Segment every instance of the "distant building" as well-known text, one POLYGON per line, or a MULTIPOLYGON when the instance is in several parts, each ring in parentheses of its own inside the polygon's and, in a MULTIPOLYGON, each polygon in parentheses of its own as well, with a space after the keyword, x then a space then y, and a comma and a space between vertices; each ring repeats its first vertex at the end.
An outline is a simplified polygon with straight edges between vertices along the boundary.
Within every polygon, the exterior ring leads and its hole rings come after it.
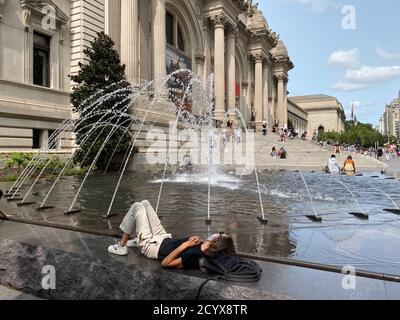
POLYGON ((319 133, 330 132, 341 132, 345 130, 345 123, 346 119, 345 112, 341 103, 335 97, 319 94, 321 95, 313 95, 289 97, 289 100, 297 105, 308 113, 308 132, 312 135, 315 131, 319 133))
POLYGON ((383 135, 385 135, 384 117, 383 115, 382 115, 379 120, 378 131, 383 135))
POLYGON ((380 120, 380 124, 381 134, 389 136, 393 136, 399 139, 400 137, 400 90, 399 92, 399 96, 397 99, 393 100, 391 104, 387 105, 385 108, 385 112, 382 116, 380 120))
POLYGON ((294 127, 295 129, 299 131, 299 135, 303 134, 303 133, 308 131, 308 113, 298 105, 295 103, 289 98, 288 99, 288 123, 294 127))

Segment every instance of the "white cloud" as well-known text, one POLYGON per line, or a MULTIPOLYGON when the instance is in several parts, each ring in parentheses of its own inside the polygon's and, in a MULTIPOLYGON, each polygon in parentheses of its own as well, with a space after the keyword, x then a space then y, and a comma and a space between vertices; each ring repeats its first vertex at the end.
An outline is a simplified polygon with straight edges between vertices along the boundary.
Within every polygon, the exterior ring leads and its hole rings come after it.
POLYGON ((339 68, 354 68, 359 66, 359 60, 360 52, 358 48, 356 48, 346 51, 336 51, 331 54, 327 61, 328 66, 339 68))
POLYGON ((376 67, 364 66, 358 69, 351 69, 347 70, 344 79, 336 83, 332 88, 339 91, 356 91, 381 84, 400 77, 400 66, 376 67))
POLYGON ((357 91, 366 88, 371 86, 369 85, 361 84, 351 83, 343 81, 339 81, 332 87, 334 90, 341 91, 357 91))
POLYGON ((364 66, 359 69, 351 69, 346 72, 345 79, 349 81, 364 84, 374 84, 389 81, 398 77, 400 77, 400 66, 374 67, 368 66, 364 66))
POLYGON ((386 60, 400 60, 400 53, 390 53, 385 50, 381 47, 379 46, 376 50, 376 54, 377 54, 379 58, 386 60))
POLYGON ((335 5, 333 1, 331 0, 292 0, 290 1, 295 2, 303 5, 307 5, 312 12, 317 13, 321 13, 332 7, 335 7, 335 5))

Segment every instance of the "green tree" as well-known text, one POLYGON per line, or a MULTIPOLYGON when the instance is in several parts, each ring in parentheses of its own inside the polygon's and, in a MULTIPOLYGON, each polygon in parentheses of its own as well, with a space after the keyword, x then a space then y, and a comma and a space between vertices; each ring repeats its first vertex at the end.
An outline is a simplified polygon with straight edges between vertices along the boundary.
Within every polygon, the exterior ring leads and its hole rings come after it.
POLYGON ((370 147, 374 147, 377 142, 381 145, 385 144, 389 139, 385 136, 381 135, 377 130, 375 130, 371 124, 367 124, 359 123, 356 124, 352 121, 347 121, 345 127, 345 131, 341 133, 335 132, 328 132, 324 133, 319 136, 319 140, 330 140, 337 141, 343 144, 352 145, 356 143, 357 141, 360 142, 361 146, 366 148, 370 147))
POLYGON ((96 163, 97 168, 105 169, 117 145, 116 155, 124 153, 128 148, 130 141, 130 137, 124 129, 129 127, 130 120, 127 114, 127 109, 131 103, 130 97, 132 92, 130 85, 125 79, 125 65, 121 64, 119 54, 114 48, 114 43, 110 37, 101 32, 95 40, 91 43, 91 47, 84 50, 87 64, 79 63, 80 69, 78 74, 70 77, 75 84, 71 98, 73 110, 79 114, 81 123, 75 128, 76 138, 81 151, 76 154, 75 162, 83 167, 90 165, 95 158, 114 125, 119 127, 111 137, 96 163), (109 126, 99 125, 99 120, 102 124, 109 122, 109 126), (118 112, 123 116, 116 118, 118 112), (92 130, 91 134, 87 133, 92 130))

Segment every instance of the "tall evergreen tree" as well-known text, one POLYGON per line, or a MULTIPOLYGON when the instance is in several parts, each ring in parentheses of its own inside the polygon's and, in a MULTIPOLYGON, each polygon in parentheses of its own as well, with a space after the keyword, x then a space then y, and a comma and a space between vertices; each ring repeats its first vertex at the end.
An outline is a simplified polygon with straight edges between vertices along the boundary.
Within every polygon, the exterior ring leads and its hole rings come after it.
POLYGON ((127 108, 131 105, 130 96, 132 92, 130 85, 125 79, 125 65, 121 64, 119 54, 114 48, 114 41, 102 31, 95 40, 91 43, 91 47, 84 50, 87 63, 79 63, 80 69, 78 74, 70 77, 75 84, 71 98, 73 110, 79 114, 80 124, 74 129, 80 150, 76 155, 75 161, 82 166, 89 166, 95 158, 113 127, 112 124, 120 127, 112 135, 96 163, 97 168, 102 169, 106 168, 112 155, 117 147, 115 155, 117 158, 127 150, 131 140, 129 135, 124 129, 129 127, 130 119, 127 115, 127 108), (116 114, 123 115, 116 118, 116 114), (105 122, 109 125, 104 126, 105 122))

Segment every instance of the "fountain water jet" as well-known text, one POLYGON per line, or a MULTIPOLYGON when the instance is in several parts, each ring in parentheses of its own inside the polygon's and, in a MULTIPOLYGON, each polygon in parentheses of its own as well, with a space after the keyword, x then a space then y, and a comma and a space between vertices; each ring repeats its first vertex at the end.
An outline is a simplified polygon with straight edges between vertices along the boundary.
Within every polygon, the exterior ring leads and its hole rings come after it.
POLYGON ((391 196, 382 190, 372 186, 373 185, 369 185, 369 186, 371 189, 376 191, 384 195, 385 196, 393 203, 394 207, 395 208, 387 208, 383 209, 383 211, 388 212, 399 215, 400 213, 400 208, 399 206, 394 200, 391 196))
POLYGON ((306 180, 303 174, 299 168, 298 172, 300 175, 306 188, 312 207, 314 212, 314 215, 306 215, 306 217, 315 222, 322 222, 322 217, 318 215, 318 214, 315 208, 313 199, 309 188, 306 180))
POLYGON ((354 194, 349 187, 338 178, 335 180, 344 187, 345 187, 352 197, 359 210, 359 212, 350 212, 349 214, 354 216, 358 218, 364 220, 368 220, 370 215, 363 213, 359 203, 356 198, 354 194))

